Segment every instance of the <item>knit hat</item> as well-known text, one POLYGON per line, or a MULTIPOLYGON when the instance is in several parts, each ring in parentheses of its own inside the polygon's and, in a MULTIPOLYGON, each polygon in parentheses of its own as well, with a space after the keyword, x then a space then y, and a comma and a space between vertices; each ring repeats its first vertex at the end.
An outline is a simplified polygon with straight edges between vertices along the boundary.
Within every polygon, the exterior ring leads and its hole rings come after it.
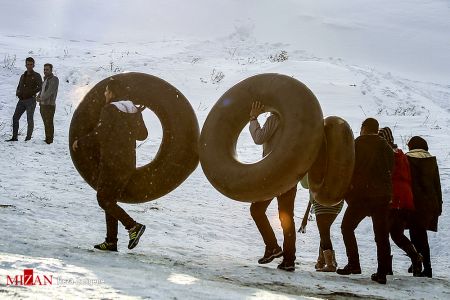
POLYGON ((383 127, 385 128, 381 128, 378 132, 378 135, 384 138, 388 143, 391 147, 396 148, 397 146, 398 145, 394 144, 394 140, 392 132, 390 128, 388 127, 383 127))
POLYGON ((409 141, 407 145, 408 145, 409 150, 422 149, 426 151, 428 151, 428 145, 426 141, 426 140, 419 136, 413 136, 409 141))

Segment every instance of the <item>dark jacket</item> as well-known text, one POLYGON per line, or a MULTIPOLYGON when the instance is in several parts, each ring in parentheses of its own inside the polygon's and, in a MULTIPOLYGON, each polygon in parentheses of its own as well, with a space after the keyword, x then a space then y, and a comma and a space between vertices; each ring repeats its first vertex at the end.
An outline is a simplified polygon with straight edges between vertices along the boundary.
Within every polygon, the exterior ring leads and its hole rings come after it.
POLYGON ((34 71, 30 75, 26 70, 25 73, 21 75, 18 86, 17 85, 16 95, 20 100, 24 100, 28 99, 33 98, 35 97, 37 93, 41 91, 42 81, 40 74, 34 71))
POLYGON ((438 218, 442 212, 442 195, 440 179, 438 167, 436 159, 434 156, 420 157, 409 152, 407 154, 411 171, 413 197, 416 210, 417 220, 428 230, 433 231, 437 231, 438 223, 438 218))
POLYGON ((392 149, 384 139, 376 134, 371 135, 362 135, 355 139, 355 163, 354 170, 350 186, 346 196, 346 199, 349 205, 387 205, 392 194, 392 172, 394 161, 394 153, 392 149), (387 199, 387 203, 378 203, 382 199, 387 199))
POLYGON ((99 122, 92 132, 78 140, 79 147, 96 147, 99 151, 99 172, 97 186, 97 192, 100 188, 113 189, 119 192, 127 183, 130 177, 136 168, 136 140, 145 140, 148 134, 141 112, 137 110, 131 101, 120 101, 120 102, 108 104, 104 106, 101 112, 99 122), (126 104, 122 108, 121 104, 126 104))

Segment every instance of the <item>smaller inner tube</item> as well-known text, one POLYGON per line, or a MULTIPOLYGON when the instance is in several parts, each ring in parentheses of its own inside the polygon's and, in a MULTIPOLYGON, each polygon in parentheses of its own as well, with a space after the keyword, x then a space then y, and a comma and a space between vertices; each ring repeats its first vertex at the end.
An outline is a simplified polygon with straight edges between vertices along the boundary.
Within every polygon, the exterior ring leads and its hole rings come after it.
POLYGON ((325 133, 321 148, 316 160, 308 172, 308 179, 309 187, 315 200, 320 204, 326 206, 333 206, 342 201, 350 183, 352 177, 355 161, 354 138, 353 133, 348 123, 342 118, 335 116, 329 116, 324 121, 325 133))

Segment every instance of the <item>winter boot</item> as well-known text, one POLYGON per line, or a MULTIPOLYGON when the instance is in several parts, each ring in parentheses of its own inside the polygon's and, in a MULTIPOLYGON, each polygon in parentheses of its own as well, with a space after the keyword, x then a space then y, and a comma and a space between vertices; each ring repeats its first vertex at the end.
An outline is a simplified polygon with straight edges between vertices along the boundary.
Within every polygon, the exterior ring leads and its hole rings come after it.
POLYGON ((416 251, 415 247, 412 244, 408 247, 407 252, 408 257, 410 257, 411 261, 411 270, 413 274, 413 276, 417 277, 420 276, 422 269, 422 264, 423 258, 421 254, 416 251))
POLYGON ((325 262, 325 266, 322 268, 317 270, 317 271, 322 272, 336 272, 337 266, 337 264, 335 258, 335 254, 334 250, 329 249, 324 251, 323 252, 325 262))
POLYGON ((129 240, 128 249, 132 249, 137 246, 138 243, 140 238, 144 232, 146 228, 146 226, 139 223, 136 223, 136 225, 128 231, 129 235, 129 240))
POLYGON ((430 267, 425 267, 423 271, 420 273, 419 277, 425 277, 432 278, 432 268, 430 267))
POLYGON ((319 253, 316 264, 315 263, 315 268, 316 270, 321 269, 325 266, 325 262, 324 255, 323 251, 321 247, 319 247, 319 253))
POLYGON ((386 284, 387 282, 386 275, 384 275, 379 273, 375 273, 371 275, 371 279, 374 281, 378 282, 380 284, 386 284))
POLYGON ((265 264, 269 263, 274 259, 282 256, 283 254, 282 248, 278 246, 274 247, 276 248, 270 248, 266 247, 265 252, 263 257, 258 260, 258 263, 261 264, 265 264))
POLYGON ((361 274, 361 270, 359 262, 357 263, 348 263, 345 267, 341 269, 337 269, 337 274, 341 275, 360 274, 361 274))

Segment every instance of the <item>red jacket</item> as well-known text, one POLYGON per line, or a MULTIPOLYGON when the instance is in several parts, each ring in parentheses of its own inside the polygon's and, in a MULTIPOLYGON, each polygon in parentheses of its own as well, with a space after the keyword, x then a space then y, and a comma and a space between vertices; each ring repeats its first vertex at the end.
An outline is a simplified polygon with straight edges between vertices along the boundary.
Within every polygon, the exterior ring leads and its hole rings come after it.
POLYGON ((396 149, 394 152, 394 158, 395 162, 392 176, 393 192, 392 199, 391 208, 396 209, 403 209, 414 210, 414 206, 412 190, 411 183, 411 176, 409 163, 406 155, 402 151, 401 149, 396 149))

